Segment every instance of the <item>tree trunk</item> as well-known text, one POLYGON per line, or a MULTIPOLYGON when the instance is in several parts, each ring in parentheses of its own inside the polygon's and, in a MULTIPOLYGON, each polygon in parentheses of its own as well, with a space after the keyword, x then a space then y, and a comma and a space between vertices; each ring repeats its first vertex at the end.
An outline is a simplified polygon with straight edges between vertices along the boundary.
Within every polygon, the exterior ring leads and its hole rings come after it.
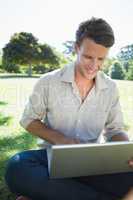
POLYGON ((32 75, 32 66, 33 65, 29 64, 28 72, 28 76, 31 77, 32 75))

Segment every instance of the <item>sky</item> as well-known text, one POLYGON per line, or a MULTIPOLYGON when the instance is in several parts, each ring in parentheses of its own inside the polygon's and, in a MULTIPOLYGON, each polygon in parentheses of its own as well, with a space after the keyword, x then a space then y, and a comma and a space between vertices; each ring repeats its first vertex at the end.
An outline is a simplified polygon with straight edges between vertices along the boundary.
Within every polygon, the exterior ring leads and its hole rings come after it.
POLYGON ((0 50, 9 42, 10 38, 14 33, 18 33, 22 31, 27 32, 31 32, 34 36, 38 38, 39 42, 43 43, 47 43, 52 46, 57 48, 58 50, 62 50, 62 43, 68 40, 75 40, 75 33, 77 29, 79 24, 83 21, 89 19, 93 16, 94 17, 99 17, 105 19, 112 27, 114 31, 115 35, 116 41, 114 45, 110 51, 110 56, 114 56, 118 53, 120 48, 124 46, 129 44, 133 44, 133 1, 131 0, 74 0, 0 0, 0 50))

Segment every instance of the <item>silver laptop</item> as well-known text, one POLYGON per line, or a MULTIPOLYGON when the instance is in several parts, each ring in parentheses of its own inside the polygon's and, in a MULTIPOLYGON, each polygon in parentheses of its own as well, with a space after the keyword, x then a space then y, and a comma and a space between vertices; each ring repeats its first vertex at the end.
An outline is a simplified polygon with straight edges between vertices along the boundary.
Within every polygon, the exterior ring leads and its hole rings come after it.
POLYGON ((75 177, 93 175, 106 174, 115 173, 128 172, 132 171, 133 173, 133 169, 128 166, 128 161, 132 156, 133 158, 133 142, 109 142, 111 143, 97 144, 85 144, 63 145, 55 145, 50 147, 52 148, 47 149, 48 163, 49 174, 50 178, 60 178, 75 177))

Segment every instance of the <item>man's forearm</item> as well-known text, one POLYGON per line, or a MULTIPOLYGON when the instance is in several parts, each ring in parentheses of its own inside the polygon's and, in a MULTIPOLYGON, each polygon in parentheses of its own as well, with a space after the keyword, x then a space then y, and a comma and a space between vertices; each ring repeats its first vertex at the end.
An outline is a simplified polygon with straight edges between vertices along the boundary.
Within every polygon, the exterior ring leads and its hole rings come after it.
POLYGON ((111 141, 129 141, 129 139, 128 135, 127 135, 123 133, 121 134, 120 134, 112 136, 111 141))
POLYGON ((74 139, 68 138, 61 133, 58 132, 54 130, 49 128, 43 123, 39 120, 35 120, 31 122, 26 129, 26 130, 34 135, 35 135, 47 141, 52 144, 70 144, 79 143, 79 141, 74 139))

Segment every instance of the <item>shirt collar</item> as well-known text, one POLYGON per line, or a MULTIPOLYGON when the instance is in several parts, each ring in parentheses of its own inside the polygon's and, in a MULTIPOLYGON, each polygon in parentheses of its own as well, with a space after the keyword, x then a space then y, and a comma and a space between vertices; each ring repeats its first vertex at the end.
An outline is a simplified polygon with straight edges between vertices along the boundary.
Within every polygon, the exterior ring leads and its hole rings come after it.
MULTIPOLYGON (((74 79, 75 73, 75 63, 71 63, 65 66, 63 71, 62 72, 61 77, 61 81, 66 82, 73 83, 75 78, 74 79)), ((96 87, 97 92, 98 90, 102 90, 108 88, 106 75, 103 75, 105 74, 101 71, 99 71, 96 76, 95 81, 96 85, 95 85, 96 87)))
POLYGON ((95 79, 96 87, 97 92, 99 90, 103 90, 107 88, 108 88, 107 80, 106 76, 102 71, 98 71, 98 72, 95 79))
POLYGON ((63 71, 62 72, 61 77, 61 81, 66 82, 70 82, 70 83, 74 82, 75 70, 75 63, 70 63, 70 64, 65 66, 63 71))

